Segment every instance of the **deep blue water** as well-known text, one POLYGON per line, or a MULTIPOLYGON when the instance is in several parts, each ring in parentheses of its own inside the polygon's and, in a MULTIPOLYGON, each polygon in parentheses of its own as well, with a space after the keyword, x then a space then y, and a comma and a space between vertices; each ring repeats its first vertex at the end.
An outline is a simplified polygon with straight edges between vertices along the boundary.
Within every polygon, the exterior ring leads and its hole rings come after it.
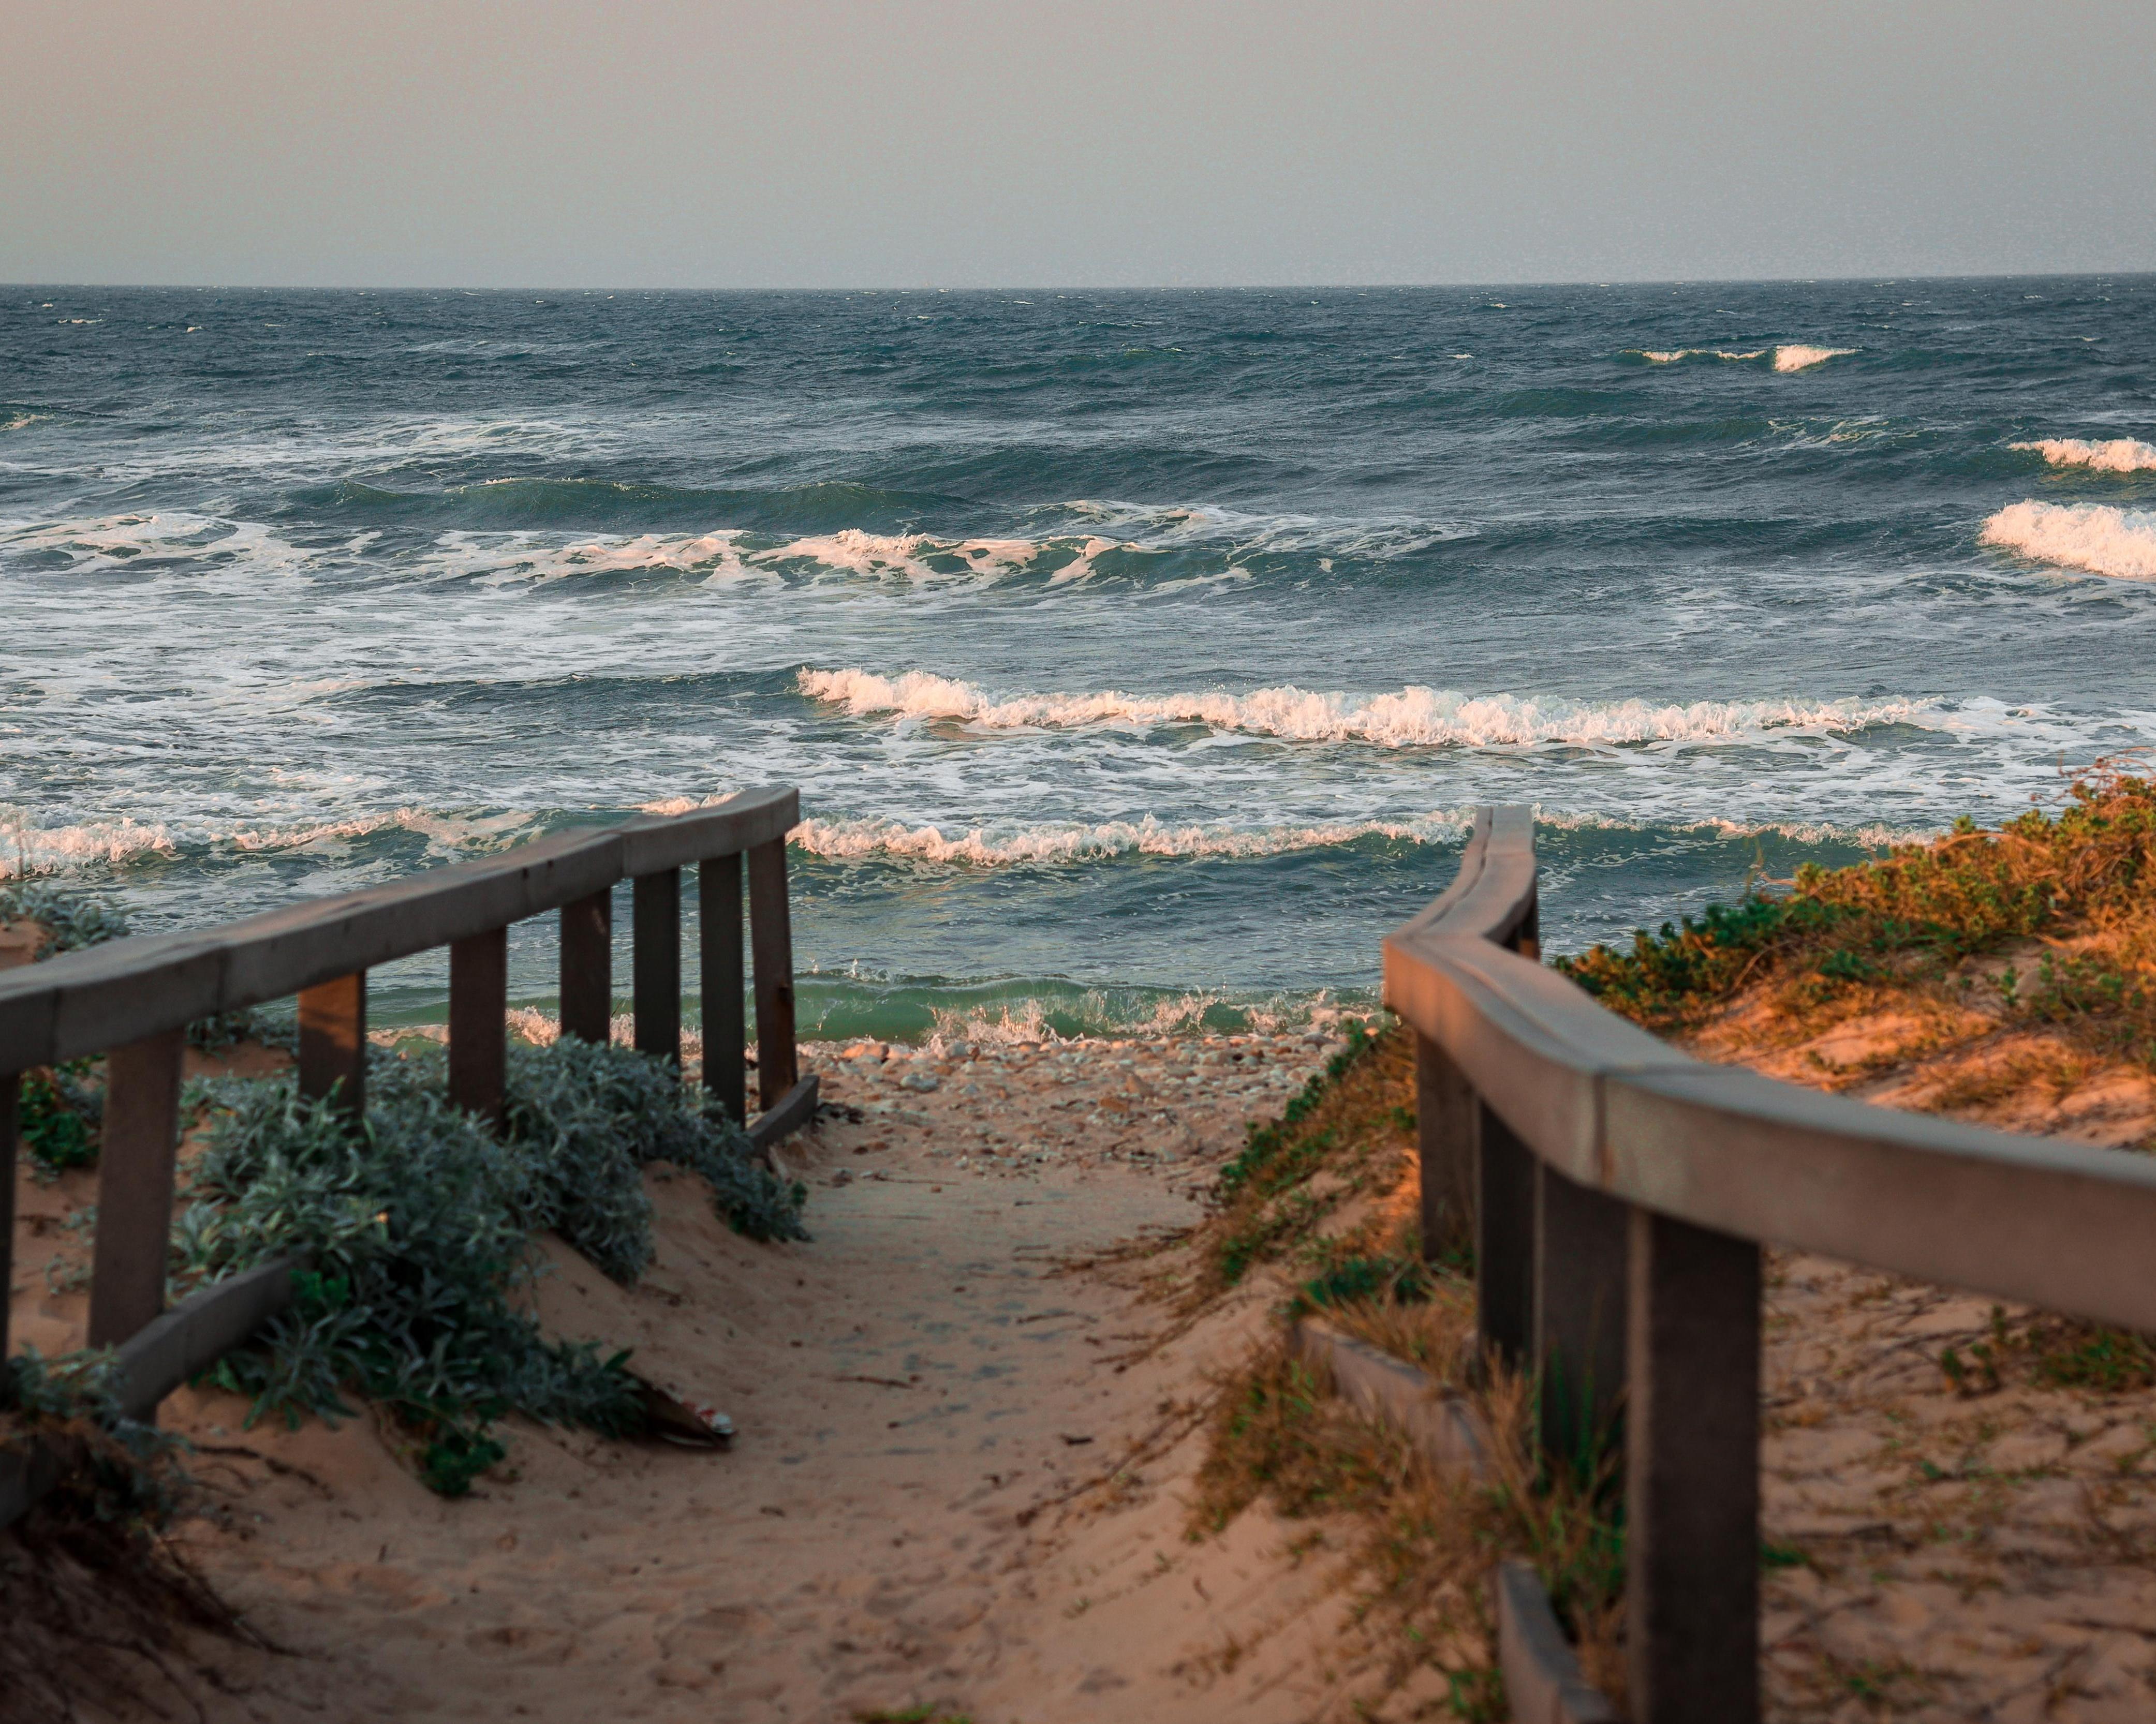
MULTIPOLYGON (((793 780, 813 818, 794 852, 805 1000, 831 1029, 919 1029, 931 1009, 1023 1011, 1034 1001, 1095 1024, 1212 999, 1289 1010, 1373 988, 1378 936, 1449 878, 1465 812, 1481 799, 1531 800, 1541 813, 1548 942, 1568 949, 1740 890, 1745 879, 2057 796, 2061 770, 2156 740, 2146 669, 2156 595, 2156 278, 1291 292, 544 295, 0 290, 0 865, 60 866, 126 900, 146 928, 203 922, 506 845, 562 824, 793 780)), ((551 936, 535 925, 515 948, 519 995, 548 996, 551 936)), ((393 1011, 438 1003, 439 962, 384 977, 393 1011)))

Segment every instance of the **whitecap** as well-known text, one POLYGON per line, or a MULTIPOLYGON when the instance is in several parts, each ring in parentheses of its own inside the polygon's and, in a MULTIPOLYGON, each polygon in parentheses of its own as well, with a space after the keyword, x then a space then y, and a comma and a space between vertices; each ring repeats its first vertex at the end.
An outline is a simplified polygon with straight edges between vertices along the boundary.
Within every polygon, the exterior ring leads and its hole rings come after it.
POLYGON ((1835 357, 1849 356, 1858 350, 1799 344, 1787 344, 1748 350, 1690 347, 1667 350, 1629 349, 1654 364, 1675 364, 1691 358, 1711 358, 1730 362, 1751 362, 1772 356, 1772 368, 1778 372, 1794 372, 1816 366, 1835 357))
POLYGON ((1427 844, 1457 841, 1472 820, 1470 812, 1450 811, 1396 821, 1373 820, 1245 828, 1217 824, 1170 824, 1148 814, 1135 821, 1016 823, 963 827, 913 826, 887 818, 807 819, 793 830, 792 841, 809 854, 830 859, 855 860, 880 858, 985 867, 1082 862, 1130 855, 1248 859, 1316 849, 1337 848, 1371 838, 1427 844))
POLYGON ((1773 731, 1836 733, 1914 719, 1932 709, 1930 701, 1780 700, 1660 704, 1640 700, 1588 704, 1548 696, 1476 695, 1418 685, 1378 695, 1318 691, 1288 685, 1235 694, 1220 690, 1146 695, 1111 690, 1094 693, 1029 695, 997 700, 973 684, 918 671, 888 677, 859 668, 804 670, 798 674, 802 693, 856 715, 956 720, 984 730, 1188 724, 1304 741, 1365 741, 1388 747, 1509 747, 1727 742, 1773 731))
POLYGON ((1851 355, 1857 351, 1854 349, 1794 344, 1776 346, 1772 366, 1777 372, 1793 372, 1810 368, 1836 357, 1851 355))
POLYGON ((2031 500, 2008 505, 1985 521, 1979 541, 2005 548, 2040 561, 2123 580, 2156 581, 2156 511, 2126 509, 2107 505, 2058 505, 2031 500))
POLYGON ((2098 472, 2123 473, 2156 470, 2156 444, 2128 438, 2097 441, 2069 438, 2016 442, 2009 446, 2017 451, 2040 453, 2053 466, 2082 466, 2098 472))

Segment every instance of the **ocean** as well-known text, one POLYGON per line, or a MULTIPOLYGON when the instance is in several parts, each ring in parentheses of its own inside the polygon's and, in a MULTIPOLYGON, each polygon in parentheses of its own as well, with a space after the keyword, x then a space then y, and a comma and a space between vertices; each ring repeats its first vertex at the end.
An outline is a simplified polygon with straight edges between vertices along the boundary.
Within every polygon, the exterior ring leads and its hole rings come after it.
MULTIPOLYGON (((1538 811, 1547 950, 1574 950, 1893 840, 2056 802, 2076 769, 2156 743, 2156 277, 1289 291, 747 293, 391 293, 17 288, 0 290, 0 869, 53 869, 126 905, 142 931, 201 925, 506 847, 571 824, 692 806, 751 783, 797 782, 808 818, 792 853, 804 1033, 839 1036, 1286 1025, 1374 999, 1380 936, 1447 882, 1475 803, 1524 800, 1538 811)), ((447 966, 438 954, 377 974, 378 1018, 440 1017, 447 966)), ((552 997, 553 930, 539 921, 516 931, 511 993, 542 1008, 552 997)))

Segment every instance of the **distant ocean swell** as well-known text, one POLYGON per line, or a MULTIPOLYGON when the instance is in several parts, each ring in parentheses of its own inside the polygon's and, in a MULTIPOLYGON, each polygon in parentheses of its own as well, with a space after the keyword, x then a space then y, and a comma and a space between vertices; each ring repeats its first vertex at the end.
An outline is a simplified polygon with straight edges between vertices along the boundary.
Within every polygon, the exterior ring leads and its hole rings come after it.
POLYGON ((416 575, 516 584, 645 572, 702 575, 710 583, 836 577, 927 586, 1040 578, 1053 587, 1107 576, 1142 581, 1156 593, 1211 581, 1249 579, 1238 557, 1296 556, 1387 562, 1474 532, 1450 523, 1328 521, 1303 516, 1252 517, 1225 511, 1072 502, 1033 512, 1114 525, 1120 532, 1048 532, 1037 536, 973 536, 871 531, 857 526, 786 538, 733 525, 687 533, 644 532, 598 536, 459 527, 433 534, 387 561, 377 531, 317 536, 307 546, 266 523, 180 511, 144 511, 61 522, 0 520, 0 549, 79 573, 177 567, 234 569, 259 576, 350 567, 380 573, 401 567, 416 575))
POLYGON ((916 671, 892 677, 853 668, 800 672, 800 691, 855 715, 954 720, 987 730, 1111 726, 1196 725, 1301 741, 1362 741, 1388 747, 1516 747, 1557 743, 1588 746, 1732 741, 1776 731, 1836 734, 1895 722, 1920 722, 1933 705, 1925 700, 1712 701, 1660 705, 1637 700, 1599 704, 1505 695, 1479 696, 1419 685, 1375 695, 1313 691, 1290 685, 1238 694, 1212 692, 1144 695, 1118 691, 993 697, 970 683, 916 671))

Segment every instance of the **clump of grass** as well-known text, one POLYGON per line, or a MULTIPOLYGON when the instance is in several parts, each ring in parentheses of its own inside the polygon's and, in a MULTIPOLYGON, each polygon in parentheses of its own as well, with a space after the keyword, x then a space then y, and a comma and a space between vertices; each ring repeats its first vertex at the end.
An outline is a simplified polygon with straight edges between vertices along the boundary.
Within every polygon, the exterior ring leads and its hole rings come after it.
POLYGON ((1464 1716, 1500 1716, 1486 1709, 1498 1696, 1494 1626, 1484 1582, 1499 1557, 1518 1554, 1532 1562, 1579 1645, 1591 1681, 1621 1696, 1622 1669, 1617 1647, 1624 1542, 1608 1461, 1599 1458, 1586 1473, 1542 1463, 1530 1442, 1530 1393, 1522 1381, 1497 1373, 1471 1394, 1497 1460, 1494 1475, 1485 1482, 1432 1469, 1401 1432, 1360 1415, 1332 1395, 1324 1378, 1276 1337, 1261 1344, 1221 1386, 1191 1507, 1189 1537, 1217 1533, 1260 1497, 1286 1517, 1343 1516, 1362 1620, 1381 1634, 1389 1658, 1385 1682, 1394 1687, 1425 1666, 1440 1671, 1464 1716))
POLYGON ((81 1060, 55 1069, 35 1069, 23 1075, 18 1094, 18 1121, 20 1141, 37 1173, 47 1178, 95 1163, 98 1150, 98 1128, 102 1115, 102 1090, 87 1080, 91 1061, 81 1060))
POLYGON ((216 1368, 213 1379, 255 1398, 249 1418, 349 1415, 348 1391, 368 1396, 408 1432, 422 1478, 445 1495, 459 1495, 503 1454, 490 1429, 508 1411, 620 1434, 642 1427, 641 1400, 621 1354, 547 1340, 513 1296, 535 1273, 531 1235, 552 1229, 614 1280, 632 1282, 650 1261, 653 1224, 641 1168, 664 1159, 705 1176, 720 1213, 757 1239, 801 1239, 802 1188, 785 1186, 750 1159, 747 1137, 664 1062, 566 1038, 547 1048, 511 1048, 504 1126, 499 1134, 449 1104, 441 1050, 379 1051, 370 1063, 367 1121, 355 1131, 330 1102, 301 1100, 290 1076, 213 1085, 214 1111, 173 1238, 179 1279, 212 1281, 289 1253, 310 1258, 294 1306, 216 1368))
POLYGON ((1380 1306, 1424 1303, 1431 1297, 1431 1279, 1428 1268, 1418 1256, 1349 1250, 1331 1259, 1319 1274, 1302 1281, 1290 1306, 1291 1314, 1337 1308, 1354 1303, 1374 1303, 1380 1306))
POLYGON ((1311 1239, 1347 1199, 1381 1179, 1389 1186, 1413 1131, 1413 1054, 1409 1039, 1398 1027, 1375 1033, 1359 1020, 1350 1024, 1347 1044, 1287 1104, 1279 1121, 1250 1127, 1245 1148, 1222 1167, 1214 1193, 1217 1208, 1201 1231, 1199 1294, 1204 1296, 1235 1285, 1257 1264, 1278 1259, 1311 1239))
POLYGON ((1990 832, 1964 818, 1939 839, 1894 846, 1885 858, 1830 871, 1807 864, 1784 889, 1763 890, 1634 937, 1629 951, 1602 945, 1556 965, 1611 1008, 1656 1030, 1676 1030, 1698 1023, 1750 982, 1775 974, 1810 1004, 1881 985, 1945 984, 1964 962, 2032 936, 2076 947, 2042 955, 2030 986, 2010 967, 1992 980, 2009 1016, 2066 1025, 2109 1049, 2156 1064, 2156 998, 2148 986, 2156 952, 2156 908, 2146 888, 2156 874, 2156 781, 2101 764, 2072 783, 2056 813, 2034 809, 1990 832))

